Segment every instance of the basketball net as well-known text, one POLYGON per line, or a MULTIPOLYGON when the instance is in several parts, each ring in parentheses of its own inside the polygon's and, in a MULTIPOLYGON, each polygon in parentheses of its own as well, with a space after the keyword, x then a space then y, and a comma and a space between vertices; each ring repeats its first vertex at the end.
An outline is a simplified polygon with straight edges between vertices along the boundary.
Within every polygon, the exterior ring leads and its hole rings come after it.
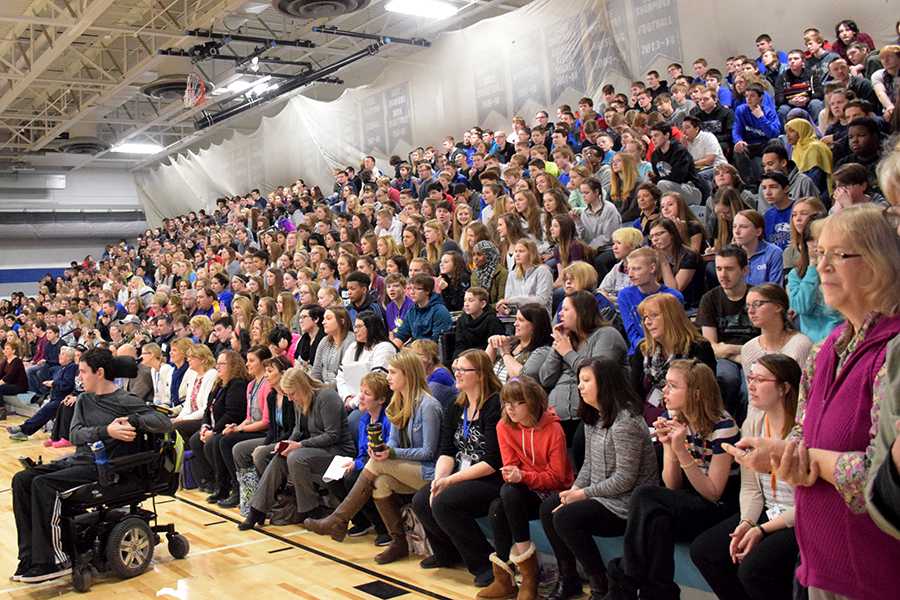
POLYGON ((183 103, 185 108, 191 108, 203 104, 206 97, 206 86, 204 80, 195 74, 191 73, 187 75, 185 92, 183 98, 183 103))

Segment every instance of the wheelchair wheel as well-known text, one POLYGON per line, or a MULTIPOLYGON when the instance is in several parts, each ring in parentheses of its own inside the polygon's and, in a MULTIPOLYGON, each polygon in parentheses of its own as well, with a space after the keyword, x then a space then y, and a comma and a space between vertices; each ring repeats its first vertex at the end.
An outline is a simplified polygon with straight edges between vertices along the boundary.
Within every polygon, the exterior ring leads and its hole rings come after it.
POLYGON ((152 559, 155 545, 155 536, 149 525, 143 519, 135 517, 129 517, 115 525, 109 535, 106 547, 106 556, 109 567, 117 576, 123 579, 131 578, 144 573, 147 569, 152 559))
POLYGON ((74 589, 81 593, 86 593, 90 591, 93 581, 93 569, 89 566, 74 569, 72 575, 74 589))
POLYGON ((171 556, 176 559, 183 559, 188 555, 190 548, 189 540, 183 535, 176 533, 174 533, 168 536, 168 550, 171 556))

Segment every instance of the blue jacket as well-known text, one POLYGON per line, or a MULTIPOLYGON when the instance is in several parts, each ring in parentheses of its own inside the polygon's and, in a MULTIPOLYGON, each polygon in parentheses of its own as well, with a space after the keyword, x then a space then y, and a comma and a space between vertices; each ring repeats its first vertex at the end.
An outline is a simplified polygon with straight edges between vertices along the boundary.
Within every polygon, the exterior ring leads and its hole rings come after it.
POLYGON ((735 144, 741 141, 751 144, 763 144, 779 136, 782 132, 780 120, 778 115, 773 106, 767 106, 764 101, 761 105, 764 114, 760 119, 753 115, 750 108, 746 103, 742 104, 735 109, 735 116, 732 135, 735 144))
POLYGON ((406 437, 409 441, 409 447, 401 447, 400 427, 392 427, 387 444, 391 450, 391 457, 403 460, 422 462, 422 478, 428 482, 434 478, 434 468, 438 453, 443 413, 441 406, 435 398, 425 393, 420 400, 419 404, 405 428, 406 437))
POLYGON ((453 376, 446 368, 441 367, 436 369, 428 376, 427 381, 431 393, 439 402, 444 410, 457 399, 458 393, 453 376))
POLYGON ((423 309, 415 304, 408 312, 405 318, 395 334, 397 338, 404 342, 411 338, 416 339, 424 338, 438 341, 441 334, 452 327, 452 318, 440 295, 432 292, 427 305, 423 309))
MULTIPOLYGON (((629 342, 628 355, 634 354, 638 345, 644 338, 644 332, 641 318, 637 310, 640 303, 651 294, 645 294, 634 284, 621 290, 617 297, 617 301, 629 342)), ((661 293, 666 293, 676 297, 684 305, 683 295, 677 290, 662 285, 652 294, 661 293)))
POLYGON ((799 329, 803 334, 807 335, 815 345, 825 339, 844 319, 842 315, 825 304, 819 288, 820 280, 815 266, 810 265, 802 279, 796 268, 790 271, 787 278, 788 283, 787 288, 790 308, 796 312, 799 323, 799 329))
MULTIPOLYGON (((357 443, 358 452, 354 462, 354 469, 358 471, 363 468, 368 460, 368 437, 367 428, 371 421, 371 417, 368 411, 363 412, 358 426, 357 443)), ((382 424, 382 438, 386 444, 390 437, 391 431, 391 424, 386 414, 383 406, 377 421, 382 424)))
POLYGON ((783 278, 783 251, 777 246, 761 239, 755 253, 749 259, 749 271, 745 282, 751 286, 759 285, 763 283, 773 283, 782 286, 783 278))
POLYGON ((73 392, 75 388, 75 381, 78 370, 78 364, 73 361, 67 365, 58 369, 52 378, 53 384, 50 390, 50 402, 60 401, 73 392))

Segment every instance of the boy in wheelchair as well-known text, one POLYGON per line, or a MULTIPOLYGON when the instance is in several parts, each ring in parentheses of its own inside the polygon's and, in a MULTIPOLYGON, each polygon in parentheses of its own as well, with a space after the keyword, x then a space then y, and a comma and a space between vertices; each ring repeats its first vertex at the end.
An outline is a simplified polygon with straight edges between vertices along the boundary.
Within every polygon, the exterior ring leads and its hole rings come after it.
POLYGON ((139 430, 155 433, 171 432, 173 427, 169 418, 143 403, 138 397, 119 388, 113 381, 118 376, 128 376, 127 369, 106 349, 95 348, 83 353, 79 363, 79 372, 84 389, 77 402, 70 430, 70 441, 77 448, 73 455, 51 463, 33 465, 16 474, 12 481, 13 505, 18 537, 18 567, 11 580, 29 583, 35 583, 57 578, 71 572, 71 561, 64 542, 64 536, 60 523, 63 502, 60 493, 82 484, 97 482, 99 474, 90 445, 98 441, 103 441, 109 460, 137 452, 135 441, 139 430))

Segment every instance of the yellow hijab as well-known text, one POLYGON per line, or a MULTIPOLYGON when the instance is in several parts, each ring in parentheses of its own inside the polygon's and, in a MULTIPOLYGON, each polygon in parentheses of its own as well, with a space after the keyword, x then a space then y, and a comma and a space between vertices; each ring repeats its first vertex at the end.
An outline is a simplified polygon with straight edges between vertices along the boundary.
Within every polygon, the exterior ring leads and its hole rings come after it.
POLYGON ((825 144, 817 139, 812 124, 801 118, 795 118, 785 123, 785 128, 791 130, 798 135, 798 140, 793 145, 792 159, 800 172, 806 172, 816 167, 826 173, 829 194, 832 190, 832 177, 833 160, 831 149, 825 144))

